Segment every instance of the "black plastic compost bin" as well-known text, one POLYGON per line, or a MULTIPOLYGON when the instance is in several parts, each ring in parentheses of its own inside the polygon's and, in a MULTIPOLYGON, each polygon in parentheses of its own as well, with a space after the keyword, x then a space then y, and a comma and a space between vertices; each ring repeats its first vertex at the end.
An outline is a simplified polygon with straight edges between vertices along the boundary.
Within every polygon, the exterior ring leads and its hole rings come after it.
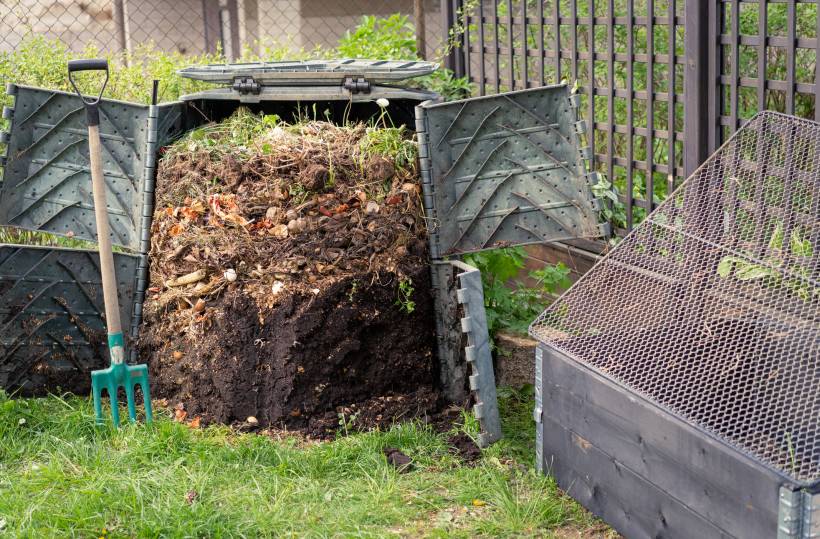
POLYGON ((665 537, 808 538, 820 536, 820 124, 768 112, 755 116, 624 240, 531 325, 530 333, 540 341, 536 355, 537 466, 554 476, 563 489, 627 537, 665 537))
MULTIPOLYGON (((182 97, 180 102, 151 106, 105 100, 101 103, 101 127, 113 244, 122 248, 117 267, 123 318, 130 326, 132 339, 138 336, 146 285, 156 163, 163 146, 203 123, 225 119, 240 106, 289 120, 307 118, 340 122, 377 119, 386 111, 385 122, 416 128, 424 207, 428 221, 436 311, 439 381, 445 397, 461 403, 472 390, 482 431, 481 444, 499 438, 500 432, 480 273, 450 260, 462 253, 503 246, 606 235, 607 228, 599 223, 598 205, 589 188, 598 179, 586 169, 592 152, 578 143, 586 125, 576 120, 579 101, 564 84, 443 103, 435 93, 394 85, 399 81, 432 73, 436 64, 412 61, 316 60, 311 61, 194 66, 179 72, 185 77, 212 83, 218 87, 182 97)), ((0 389, 38 395, 58 388, 88 391, 88 372, 101 366, 106 355, 99 274, 95 254, 88 250, 0 245, 0 389)), ((10 128, 0 139, 6 146, 5 170, 0 192, 0 224, 95 241, 83 107, 76 95, 10 84, 7 91, 15 106, 3 109, 10 128)))
MULTIPOLYGON (((133 340, 137 337, 142 317, 142 304, 148 281, 148 255, 157 161, 163 147, 198 125, 224 119, 242 105, 256 112, 278 114, 285 120, 306 116, 332 120, 366 120, 383 111, 375 100, 387 98, 386 112, 399 124, 413 125, 415 106, 424 101, 437 99, 436 93, 388 86, 382 84, 432 72, 436 65, 424 62, 313 61, 207 66, 196 66, 180 71, 183 76, 225 86, 182 97, 181 101, 152 106, 105 99, 101 103, 101 131, 112 243, 117 247, 116 264, 122 318, 133 340)), ((98 258, 94 250, 0 244, 0 388, 13 393, 36 395, 58 390, 88 391, 90 371, 103 366, 106 350, 98 258)), ((14 104, 2 109, 7 128, 0 136, 5 149, 0 165, 4 168, 0 190, 0 225, 70 237, 79 240, 96 241, 83 106, 78 96, 69 93, 9 84, 5 91, 14 104)))

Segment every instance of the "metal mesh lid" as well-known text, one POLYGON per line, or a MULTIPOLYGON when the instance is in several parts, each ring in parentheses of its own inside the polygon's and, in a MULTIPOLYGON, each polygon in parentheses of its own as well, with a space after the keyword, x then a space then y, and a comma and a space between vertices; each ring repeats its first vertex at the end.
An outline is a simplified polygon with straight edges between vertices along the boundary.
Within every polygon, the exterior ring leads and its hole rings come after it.
POLYGON ((186 67, 178 72, 182 77, 225 85, 232 84, 236 78, 251 77, 259 84, 267 86, 319 85, 341 85, 346 78, 353 77, 365 78, 373 84, 397 81, 429 74, 437 69, 438 64, 424 61, 393 61, 350 59, 320 60, 217 64, 186 67))
POLYGON ((756 115, 618 246, 532 324, 529 332, 537 339, 565 353, 800 483, 820 481, 820 232, 820 124, 769 112, 756 115))

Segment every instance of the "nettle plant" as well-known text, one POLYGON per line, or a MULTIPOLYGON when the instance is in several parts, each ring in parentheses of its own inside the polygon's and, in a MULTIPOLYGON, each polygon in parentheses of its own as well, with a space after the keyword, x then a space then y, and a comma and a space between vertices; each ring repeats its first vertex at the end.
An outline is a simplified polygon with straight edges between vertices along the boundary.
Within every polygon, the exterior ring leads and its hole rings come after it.
POLYGON ((469 254, 464 257, 465 262, 481 270, 484 292, 484 301, 489 332, 491 337, 500 330, 507 329, 524 334, 529 325, 544 309, 550 301, 550 297, 562 289, 568 288, 571 284, 569 277, 570 269, 561 262, 528 272, 529 277, 535 281, 536 285, 531 287, 516 279, 524 268, 527 256, 523 247, 511 247, 469 254))

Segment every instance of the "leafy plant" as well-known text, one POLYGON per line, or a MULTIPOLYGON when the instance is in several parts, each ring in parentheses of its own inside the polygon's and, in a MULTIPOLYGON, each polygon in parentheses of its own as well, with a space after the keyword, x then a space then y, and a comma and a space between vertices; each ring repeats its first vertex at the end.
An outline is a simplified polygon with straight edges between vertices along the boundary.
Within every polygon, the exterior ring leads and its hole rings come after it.
POLYGON ((352 303, 354 300, 356 294, 360 285, 360 282, 356 279, 354 279, 351 284, 351 287, 348 293, 348 300, 352 303))
MULTIPOLYGON (((723 257, 719 262, 716 269, 717 274, 723 279, 732 276, 739 281, 754 281, 758 280, 770 286, 783 286, 790 290, 802 300, 808 301, 813 297, 820 296, 820 288, 811 286, 807 278, 811 276, 809 270, 798 263, 792 263, 789 269, 797 274, 798 278, 786 278, 780 270, 784 265, 785 261, 784 242, 784 233, 782 223, 777 223, 773 229, 768 244, 770 255, 764 259, 764 264, 756 263, 752 254, 747 252, 747 257, 728 255, 723 257)), ((810 240, 804 238, 799 228, 795 228, 790 235, 787 252, 794 256, 804 258, 811 257, 813 252, 810 240)))
POLYGON ((525 266, 526 253, 522 247, 513 247, 468 254, 464 259, 466 263, 476 267, 481 271, 488 328, 491 338, 500 330, 507 329, 521 333, 526 332, 528 325, 548 304, 550 295, 570 286, 569 270, 564 264, 560 263, 529 272, 528 276, 536 281, 536 287, 529 287, 519 281, 514 280, 525 266))
POLYGON ((337 49, 340 56, 351 58, 363 58, 401 60, 413 60, 417 59, 415 31, 407 16, 399 13, 395 13, 385 18, 367 15, 363 16, 359 24, 352 30, 348 30, 340 40, 337 49))
POLYGON ((176 73, 180 69, 191 64, 225 62, 221 54, 209 54, 194 56, 174 52, 170 53, 161 50, 151 43, 139 45, 130 54, 120 53, 106 53, 90 45, 78 52, 71 51, 62 41, 33 34, 26 38, 12 51, 0 52, 0 84, 12 83, 73 92, 67 77, 67 62, 72 59, 95 57, 108 58, 110 66, 110 79, 105 94, 105 98, 144 103, 151 101, 152 79, 160 80, 160 101, 171 101, 186 93, 191 93, 209 87, 206 83, 183 78, 176 73))
MULTIPOLYGON (((352 58, 367 58, 385 60, 419 60, 415 37, 415 30, 406 15, 396 13, 385 18, 370 16, 364 16, 358 26, 344 35, 340 41, 336 51, 340 56, 352 58)), ((430 75, 410 80, 408 84, 416 87, 428 89, 438 93, 447 100, 466 98, 473 94, 474 86, 467 77, 455 77, 451 70, 440 68, 430 75)), ((447 53, 451 45, 448 44, 447 49, 441 52, 441 56, 447 53)))
POLYGON ((455 77, 453 71, 440 68, 431 74, 411 81, 410 83, 433 91, 439 94, 446 100, 451 100, 464 99, 470 97, 475 92, 475 85, 469 81, 469 77, 455 77))
POLYGON ((400 279, 398 290, 398 297, 395 303, 399 308, 408 314, 414 312, 416 304, 412 299, 414 292, 414 287, 411 279, 406 278, 401 280, 400 279))
POLYGON ((362 153, 362 157, 366 158, 375 155, 386 156, 395 162, 397 166, 404 168, 415 166, 417 151, 417 146, 406 126, 388 127, 384 128, 368 127, 360 142, 359 147, 362 153))
POLYGON ((601 208, 601 217, 606 221, 611 222, 615 227, 625 228, 627 224, 625 206, 620 200, 618 188, 611 183, 601 174, 599 182, 591 186, 591 190, 596 197, 604 201, 601 208))

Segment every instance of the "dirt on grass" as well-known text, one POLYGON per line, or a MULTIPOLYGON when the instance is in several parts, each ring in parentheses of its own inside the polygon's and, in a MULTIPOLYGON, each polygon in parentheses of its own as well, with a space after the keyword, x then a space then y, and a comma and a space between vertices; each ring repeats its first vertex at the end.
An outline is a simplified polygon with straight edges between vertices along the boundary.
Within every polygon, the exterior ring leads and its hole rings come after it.
POLYGON ((478 461, 481 457, 481 450, 472 438, 464 432, 460 432, 449 437, 448 442, 451 452, 459 457, 465 464, 472 464, 478 461))
POLYGON ((323 438, 341 430, 360 430, 418 417, 433 417, 442 406, 434 387, 434 321, 426 236, 413 143, 404 129, 377 129, 360 125, 341 127, 320 121, 290 125, 240 112, 225 123, 195 132, 167 150, 158 170, 156 210, 152 230, 151 279, 140 346, 141 357, 148 359, 155 393, 177 407, 181 420, 230 423, 254 419, 262 426, 286 426, 323 438))

